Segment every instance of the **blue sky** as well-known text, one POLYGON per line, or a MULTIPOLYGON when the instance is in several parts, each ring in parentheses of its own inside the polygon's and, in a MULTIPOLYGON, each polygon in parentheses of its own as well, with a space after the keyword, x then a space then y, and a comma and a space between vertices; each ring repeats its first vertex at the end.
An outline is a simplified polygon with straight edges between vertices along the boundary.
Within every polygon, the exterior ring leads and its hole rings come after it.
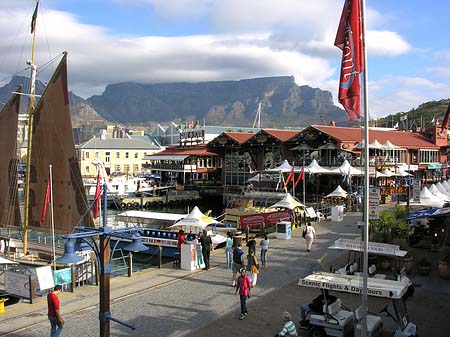
MULTIPOLYGON (((293 75, 298 85, 308 85, 330 91, 336 99, 341 54, 333 43, 344 0, 63 0, 41 0, 37 27, 38 35, 36 63, 39 67, 64 50, 69 51, 69 84, 72 91, 85 98, 102 93, 107 84, 130 81, 144 83, 186 81, 233 80, 268 76, 293 75)), ((367 12, 367 31, 370 117, 374 118, 411 109, 426 101, 450 98, 450 24, 447 16, 450 11, 450 2, 442 0, 427 2, 415 0, 366 0, 367 12)), ((25 61, 30 58, 31 36, 28 31, 35 0, 0 1, 0 81, 25 68, 25 61)), ((45 80, 45 71, 38 78, 45 80)))

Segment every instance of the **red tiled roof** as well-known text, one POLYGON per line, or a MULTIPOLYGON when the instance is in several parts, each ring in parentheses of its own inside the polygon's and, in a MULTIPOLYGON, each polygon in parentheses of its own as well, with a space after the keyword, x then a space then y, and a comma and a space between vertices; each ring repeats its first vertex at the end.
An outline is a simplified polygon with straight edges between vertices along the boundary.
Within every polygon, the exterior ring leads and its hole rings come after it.
MULTIPOLYGON (((369 141, 371 144, 374 140, 378 140, 382 145, 388 140, 393 144, 406 149, 421 149, 425 148, 430 149, 439 149, 440 147, 432 143, 424 136, 420 134, 412 132, 398 131, 384 130, 370 129, 369 134, 369 141)), ((334 126, 312 125, 311 127, 317 129, 335 139, 342 142, 350 142, 359 143, 364 137, 364 130, 360 128, 338 127, 334 126)))
POLYGON ((285 142, 289 140, 298 135, 301 131, 297 130, 286 130, 268 129, 263 129, 262 131, 266 133, 283 142, 285 142))
MULTIPOLYGON (((164 155, 188 155, 207 156, 217 156, 217 154, 212 152, 207 151, 206 148, 184 148, 182 149, 175 147, 171 148, 167 148, 166 150, 153 154, 153 155, 157 156, 164 155)), ((147 157, 151 157, 151 154, 150 156, 147 157)))
POLYGON ((255 136, 255 133, 237 132, 224 132, 225 135, 234 140, 240 144, 242 144, 244 143, 254 136, 255 136))

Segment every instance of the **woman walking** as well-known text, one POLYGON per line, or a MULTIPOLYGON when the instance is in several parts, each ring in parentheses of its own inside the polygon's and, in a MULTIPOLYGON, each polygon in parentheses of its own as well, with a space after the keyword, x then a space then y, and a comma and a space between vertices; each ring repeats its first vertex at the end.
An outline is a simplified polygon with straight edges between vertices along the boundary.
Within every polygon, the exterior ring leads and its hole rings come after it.
POLYGON ((304 229, 305 233, 305 237, 307 250, 309 253, 311 250, 312 244, 314 240, 316 237, 315 229, 314 228, 311 224, 312 223, 308 222, 306 228, 304 229))
POLYGON ((259 270, 259 265, 257 259, 253 250, 250 250, 250 252, 247 257, 247 271, 249 275, 251 282, 251 287, 252 287, 256 286, 259 270))
POLYGON ((232 261, 233 239, 232 234, 229 230, 227 233, 226 246, 225 245, 226 260, 226 269, 230 269, 232 265, 232 261))
POLYGON ((264 234, 263 238, 260 243, 261 249, 261 261, 262 269, 265 269, 267 266, 267 255, 269 244, 269 240, 266 232, 264 234))
POLYGON ((248 313, 246 305, 246 302, 247 298, 250 298, 250 294, 251 282, 249 278, 246 274, 246 272, 245 268, 241 268, 240 272, 240 276, 238 278, 236 286, 235 295, 239 292, 240 297, 240 301, 241 313, 239 319, 241 320, 245 318, 248 313))

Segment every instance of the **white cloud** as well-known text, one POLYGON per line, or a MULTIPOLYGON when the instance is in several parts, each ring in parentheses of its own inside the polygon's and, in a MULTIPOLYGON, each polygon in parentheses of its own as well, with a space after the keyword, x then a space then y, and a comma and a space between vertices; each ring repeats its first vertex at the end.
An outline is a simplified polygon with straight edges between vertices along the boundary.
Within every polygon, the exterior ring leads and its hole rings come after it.
POLYGON ((386 116, 388 114, 410 110, 427 101, 437 100, 449 97, 450 85, 448 84, 435 82, 425 78, 416 77, 387 76, 381 80, 369 83, 369 107, 371 118, 386 116))

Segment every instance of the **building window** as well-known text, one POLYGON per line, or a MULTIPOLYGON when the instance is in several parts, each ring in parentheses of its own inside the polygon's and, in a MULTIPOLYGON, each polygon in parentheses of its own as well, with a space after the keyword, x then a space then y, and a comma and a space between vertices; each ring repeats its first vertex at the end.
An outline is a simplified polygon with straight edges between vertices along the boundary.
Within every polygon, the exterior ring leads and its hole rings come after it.
POLYGON ((125 152, 125 158, 128 159, 129 157, 129 152, 125 152))
POLYGON ((121 165, 116 165, 115 167, 115 171, 118 172, 122 171, 121 170, 121 165))
POLYGON ((135 152, 134 157, 136 159, 138 159, 138 152, 135 152))
POLYGON ((134 173, 138 173, 139 171, 139 165, 135 164, 133 167, 133 171, 134 173))
POLYGON ((88 160, 89 156, 89 152, 87 150, 85 153, 85 156, 88 160))
POLYGON ((90 172, 89 168, 91 167, 87 166, 86 167, 86 173, 89 173, 90 172))
POLYGON ((110 161, 110 152, 106 152, 105 155, 106 155, 105 160, 108 164, 110 161))
POLYGON ((128 174, 129 174, 130 169, 130 165, 124 165, 125 173, 128 174))
POLYGON ((120 157, 120 152, 116 152, 116 159, 119 159, 120 157))

